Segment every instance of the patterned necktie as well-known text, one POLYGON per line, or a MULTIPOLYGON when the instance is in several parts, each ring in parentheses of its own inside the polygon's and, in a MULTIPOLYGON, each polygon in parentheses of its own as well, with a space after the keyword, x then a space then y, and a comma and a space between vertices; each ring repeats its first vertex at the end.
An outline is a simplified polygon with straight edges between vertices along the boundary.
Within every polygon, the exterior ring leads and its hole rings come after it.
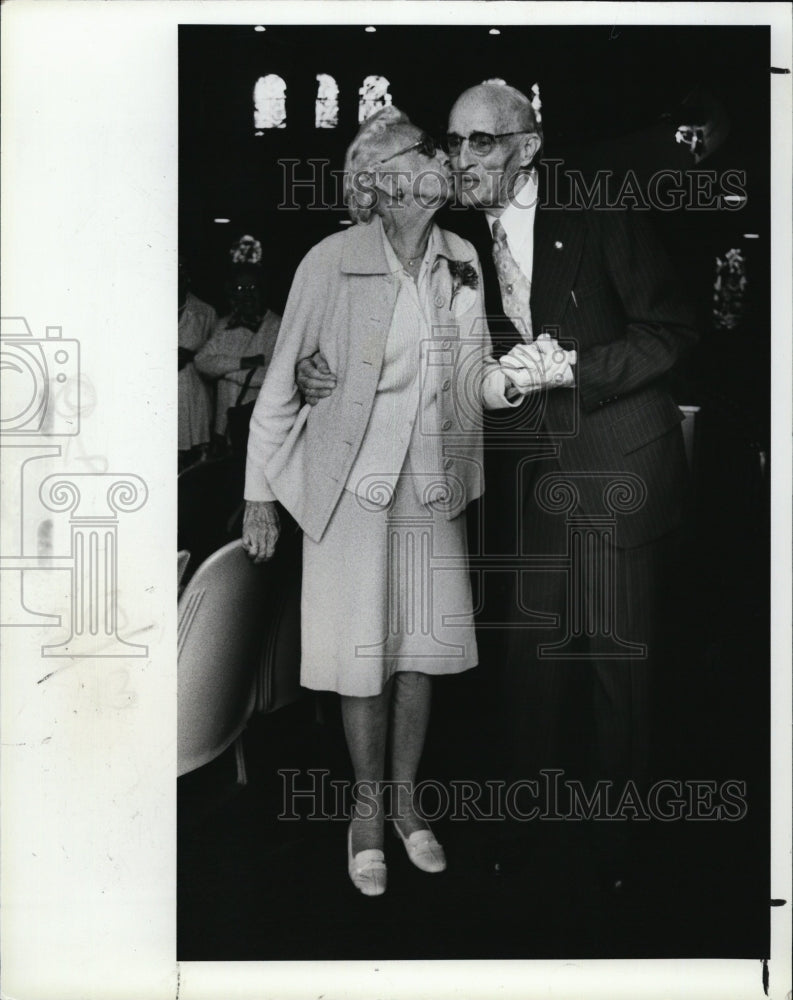
POLYGON ((504 315, 509 318, 523 337, 526 343, 532 343, 533 337, 530 304, 531 282, 521 270, 510 251, 505 230, 499 219, 495 219, 492 227, 493 243, 493 259, 500 287, 504 315))

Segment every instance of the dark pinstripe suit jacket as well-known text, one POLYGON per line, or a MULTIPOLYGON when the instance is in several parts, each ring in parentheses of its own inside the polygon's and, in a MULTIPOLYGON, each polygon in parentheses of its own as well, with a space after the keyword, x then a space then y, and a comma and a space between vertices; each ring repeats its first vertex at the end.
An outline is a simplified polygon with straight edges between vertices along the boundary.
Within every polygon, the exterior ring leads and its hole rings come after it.
MULTIPOLYGON (((617 543, 627 548, 645 544, 677 528, 682 516, 687 475, 680 423, 683 416, 665 386, 663 377, 697 339, 692 314, 681 296, 669 261, 642 212, 557 209, 541 200, 535 216, 531 311, 535 336, 544 329, 578 352, 575 389, 544 392, 541 407, 528 397, 538 414, 538 438, 556 443, 561 470, 574 475, 582 511, 592 515, 603 513, 602 478, 590 474, 629 472, 641 478, 647 491, 642 508, 618 519, 617 543)), ((490 234, 483 212, 456 212, 450 225, 470 238, 479 252, 484 274, 486 306, 496 351, 508 349, 517 334, 503 315, 499 287, 492 261, 490 234)))

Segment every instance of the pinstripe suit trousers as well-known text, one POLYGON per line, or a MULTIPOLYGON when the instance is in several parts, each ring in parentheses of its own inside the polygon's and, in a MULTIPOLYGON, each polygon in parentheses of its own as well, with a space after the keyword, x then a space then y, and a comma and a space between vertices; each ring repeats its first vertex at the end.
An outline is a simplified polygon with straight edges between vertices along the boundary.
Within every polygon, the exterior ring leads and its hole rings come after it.
MULTIPOLYGON (((646 646, 647 654, 630 658, 605 657, 597 639, 578 636, 574 659, 550 658, 540 649, 563 639, 569 632, 568 580, 564 572, 546 571, 521 573, 515 584, 520 590, 510 605, 558 616, 557 627, 528 627, 516 620, 507 632, 499 679, 506 770, 512 779, 535 776, 541 768, 564 767, 569 761, 569 740, 564 737, 566 716, 570 709, 573 690, 592 699, 594 725, 591 751, 585 748, 593 780, 607 779, 621 786, 628 778, 642 784, 648 776, 652 723, 652 692, 663 622, 659 620, 659 607, 667 572, 674 563, 677 532, 644 545, 625 549, 612 545, 600 555, 612 562, 615 631, 621 640, 646 646)), ((528 490, 522 520, 522 550, 524 554, 559 554, 568 546, 566 518, 543 511, 528 490)), ((581 580, 579 615, 584 618, 602 604, 599 581, 588 575, 581 580)), ((537 463, 536 476, 559 471, 555 459, 537 463)))

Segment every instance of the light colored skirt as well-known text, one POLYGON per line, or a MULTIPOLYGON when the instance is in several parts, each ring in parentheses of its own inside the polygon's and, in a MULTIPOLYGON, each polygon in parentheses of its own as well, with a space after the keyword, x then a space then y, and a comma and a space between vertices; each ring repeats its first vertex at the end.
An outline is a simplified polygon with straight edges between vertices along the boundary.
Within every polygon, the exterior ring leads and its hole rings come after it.
POLYGON ((391 507, 375 509, 346 489, 319 544, 304 536, 303 549, 301 685, 308 688, 361 697, 377 695, 395 672, 416 671, 434 675, 459 673, 478 664, 467 557, 466 513, 448 521, 444 513, 420 504, 413 481, 403 473, 397 483, 391 507))

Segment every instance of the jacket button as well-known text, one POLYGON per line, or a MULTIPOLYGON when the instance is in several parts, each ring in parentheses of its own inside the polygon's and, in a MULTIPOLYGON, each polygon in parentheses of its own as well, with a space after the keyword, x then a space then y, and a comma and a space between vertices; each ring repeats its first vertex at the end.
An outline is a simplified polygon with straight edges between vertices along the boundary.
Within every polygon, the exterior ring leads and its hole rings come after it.
POLYGON ((451 469, 454 464, 454 460, 450 458, 446 458, 443 463, 443 467, 447 470, 451 469))
POLYGON ((514 288, 513 284, 507 284, 506 289, 507 293, 511 293, 513 292, 514 288))
POLYGON ((446 419, 442 422, 441 426, 441 430, 448 430, 450 429, 452 425, 452 421, 450 419, 446 419))
POLYGON ((440 308, 444 303, 444 299, 439 295, 435 297, 434 302, 436 307, 440 308))
POLYGON ((447 378, 443 381, 442 386, 441 385, 442 390, 447 391, 450 389, 451 385, 451 380, 447 378))

